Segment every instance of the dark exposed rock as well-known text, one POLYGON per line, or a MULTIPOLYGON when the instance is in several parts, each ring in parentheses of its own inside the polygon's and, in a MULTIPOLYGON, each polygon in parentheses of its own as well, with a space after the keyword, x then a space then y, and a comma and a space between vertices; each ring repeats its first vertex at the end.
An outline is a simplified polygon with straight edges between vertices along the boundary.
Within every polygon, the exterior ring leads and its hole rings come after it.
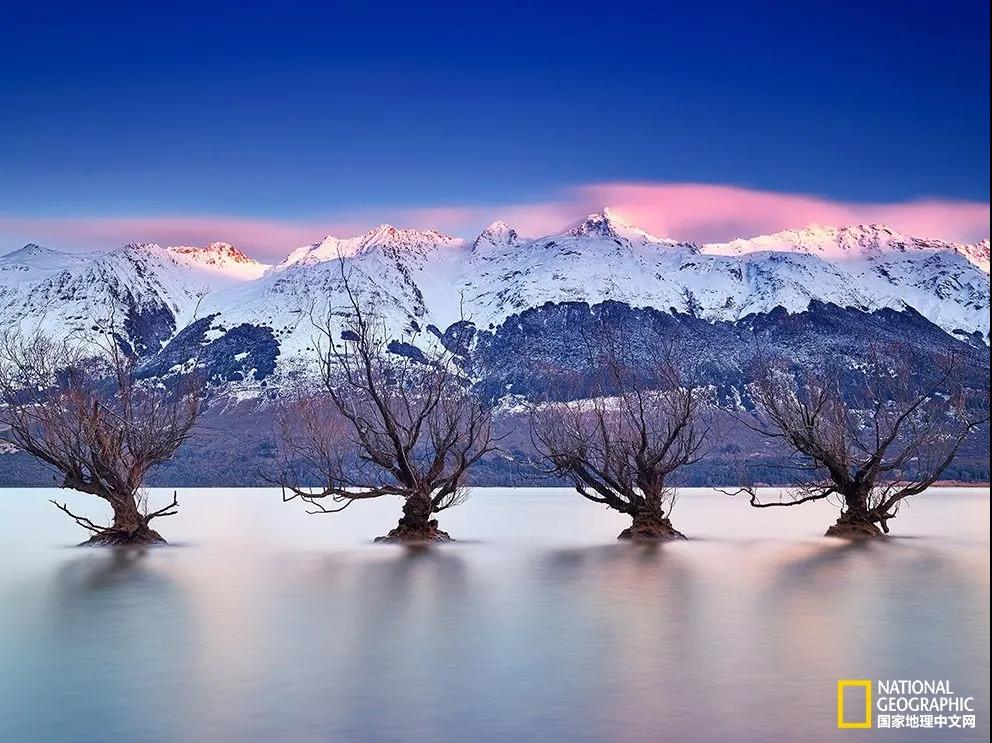
POLYGON ((159 352, 142 364, 140 371, 142 378, 167 377, 176 369, 184 367, 194 360, 209 382, 215 385, 252 378, 256 380, 263 380, 275 371, 276 358, 279 354, 279 346, 270 327, 242 324, 230 329, 214 328, 213 323, 217 315, 211 315, 195 321, 182 330, 159 352), (220 330, 222 335, 212 340, 208 339, 207 334, 211 329, 220 330))
POLYGON ((158 352, 162 346, 175 332, 175 317, 172 311, 164 304, 159 304, 144 306, 138 305, 132 300, 129 304, 126 315, 123 321, 123 328, 131 350, 140 357, 145 357, 158 352))
MULTIPOLYGON (((686 313, 667 312, 610 301, 591 306, 585 303, 546 304, 511 317, 493 331, 476 329, 463 323, 450 327, 444 336, 447 348, 464 356, 466 368, 479 379, 478 386, 485 396, 495 400, 509 393, 533 398, 568 399, 590 395, 596 386, 589 372, 590 338, 595 338, 600 325, 632 340, 653 335, 677 339, 680 353, 696 362, 703 382, 714 385, 721 403, 729 404, 739 398, 757 370, 754 357, 759 346, 765 354, 792 359, 796 367, 818 368, 825 359, 856 361, 865 354, 868 342, 905 344, 917 354, 921 365, 932 365, 949 352, 957 353, 969 387, 988 389, 989 347, 975 347, 970 336, 966 341, 948 334, 912 309, 865 311, 812 301, 806 312, 790 313, 779 307, 766 314, 748 316, 736 322, 710 322, 686 313)), ((630 349, 646 365, 653 363, 647 349, 630 349)))
POLYGON ((426 358, 422 349, 408 342, 392 340, 388 344, 387 349, 389 353, 413 359, 419 361, 425 361, 426 358))

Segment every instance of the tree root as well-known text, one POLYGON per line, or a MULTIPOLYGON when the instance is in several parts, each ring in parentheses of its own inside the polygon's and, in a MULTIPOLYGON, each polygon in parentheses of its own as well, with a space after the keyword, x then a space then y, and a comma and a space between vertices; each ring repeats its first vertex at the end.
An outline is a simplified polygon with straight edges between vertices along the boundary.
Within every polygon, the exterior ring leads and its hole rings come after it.
POLYGON ((886 536, 875 523, 860 519, 851 519, 841 516, 836 523, 827 529, 824 536, 852 540, 883 538, 886 536))
POLYGON ((116 525, 107 526, 98 524, 87 518, 78 515, 69 510, 66 504, 51 500, 52 503, 69 516, 79 525, 91 532, 94 535, 77 546, 139 546, 164 545, 168 542, 156 531, 147 525, 154 518, 175 515, 178 504, 177 495, 174 490, 172 502, 158 510, 142 516, 140 514, 135 517, 138 521, 123 519, 124 525, 116 525))
POLYGON ((425 526, 418 527, 409 524, 405 518, 400 520, 399 524, 385 536, 377 537, 373 542, 378 543, 420 544, 429 543, 440 543, 454 541, 447 532, 440 530, 436 519, 429 520, 425 526))
POLYGON ((110 527, 106 530, 95 533, 91 538, 83 542, 78 546, 93 547, 149 546, 158 545, 166 545, 167 541, 156 531, 147 527, 131 530, 110 527))
POLYGON ((637 520, 629 527, 623 530, 618 537, 618 540, 627 540, 637 542, 650 542, 683 540, 688 539, 685 535, 675 529, 668 518, 661 519, 637 520))

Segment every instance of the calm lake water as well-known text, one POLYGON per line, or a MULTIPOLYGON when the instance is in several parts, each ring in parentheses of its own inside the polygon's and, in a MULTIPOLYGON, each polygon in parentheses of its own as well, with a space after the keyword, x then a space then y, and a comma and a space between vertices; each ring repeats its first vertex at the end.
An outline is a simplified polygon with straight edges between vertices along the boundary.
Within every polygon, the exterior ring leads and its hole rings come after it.
MULTIPOLYGON (((155 522, 174 546, 134 555, 68 547, 86 535, 46 501, 62 491, 0 489, 0 741, 653 741, 988 740, 989 730, 989 490, 940 488, 918 498, 892 523, 901 537, 883 545, 848 545, 819 537, 836 513, 823 503, 763 512, 709 490, 685 491, 673 521, 694 540, 655 548, 615 543, 625 520, 562 489, 482 489, 467 504, 442 515, 442 525, 463 542, 424 552, 368 543, 395 523, 397 501, 359 503, 337 516, 309 516, 271 490, 180 490, 181 515, 155 522), (836 730, 836 681, 845 678, 948 679, 957 692, 976 697, 977 731, 836 730)), ((69 506, 96 516, 85 496, 68 494, 69 506)))

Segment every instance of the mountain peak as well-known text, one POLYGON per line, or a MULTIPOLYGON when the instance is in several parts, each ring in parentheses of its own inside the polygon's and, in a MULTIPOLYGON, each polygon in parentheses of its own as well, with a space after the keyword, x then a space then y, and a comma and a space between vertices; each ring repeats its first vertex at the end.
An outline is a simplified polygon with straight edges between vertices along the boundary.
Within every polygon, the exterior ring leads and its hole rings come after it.
POLYGON ((9 265, 18 265, 23 267, 46 268, 57 268, 65 262, 75 260, 72 254, 65 253, 33 243, 28 243, 21 248, 0 256, 0 262, 9 265))
POLYGON ((889 226, 878 223, 863 223, 838 226, 811 224, 801 228, 784 230, 751 238, 740 238, 724 243, 714 243, 703 246, 702 252, 717 255, 742 255, 763 252, 803 253, 817 256, 827 261, 874 260, 888 255, 921 251, 957 253, 982 270, 988 272, 988 244, 964 245, 943 240, 909 236, 889 226))
POLYGON ((210 243, 206 246, 171 246, 163 248, 156 244, 142 244, 132 243, 125 246, 124 251, 134 251, 166 260, 176 265, 188 267, 201 272, 205 272, 216 278, 223 278, 241 281, 258 278, 269 267, 252 258, 228 243, 219 241, 210 243))
POLYGON ((222 268, 226 266, 242 265, 247 266, 259 266, 263 265, 227 242, 216 241, 204 246, 186 246, 182 245, 163 247, 156 243, 145 243, 131 242, 124 245, 121 250, 170 256, 174 259, 178 259, 195 264, 222 268))
POLYGON ((21 248, 13 251, 2 256, 4 258, 25 258, 37 256, 58 255, 58 251, 33 243, 27 243, 21 248))
POLYGON ((172 253, 204 263, 214 265, 234 264, 257 265, 259 262, 250 257, 229 243, 218 241, 209 243, 206 247, 172 246, 168 250, 172 253))
POLYGON ((358 236, 343 238, 327 235, 320 242, 297 248, 275 268, 282 270, 295 265, 313 265, 341 258, 352 258, 369 254, 384 254, 394 259, 413 257, 421 259, 440 249, 461 247, 465 241, 431 229, 400 228, 384 223, 358 236))
POLYGON ((473 244, 473 252, 485 251, 489 249, 512 246, 519 244, 522 242, 517 232, 506 223, 501 220, 497 220, 489 225, 482 231, 473 244))
POLYGON ((465 242, 433 229, 399 228, 389 224, 382 224, 360 236, 337 241, 343 246, 347 244, 353 249, 344 251, 346 255, 377 247, 391 249, 398 253, 407 252, 422 253, 442 246, 446 247, 465 242))
POLYGON ((362 237, 366 238, 366 242, 369 244, 380 242, 391 242, 397 238, 400 234, 400 230, 388 223, 383 223, 365 233, 362 237))
POLYGON ((680 243, 658 237, 642 229, 631 224, 622 217, 613 209, 607 206, 599 212, 592 213, 570 226, 563 234, 569 237, 588 237, 612 240, 622 240, 632 243, 664 245, 691 245, 687 243, 680 243))
POLYGON ((609 207, 605 207, 599 212, 591 213, 571 226, 565 234, 572 236, 578 236, 585 235, 609 238, 624 238, 624 232, 634 228, 626 222, 613 210, 609 207))
POLYGON ((973 264, 985 272, 989 274, 990 264, 990 240, 988 238, 972 244, 960 245, 956 247, 957 251, 973 264))
POLYGON ((505 234, 509 232, 514 232, 508 224, 502 220, 496 220, 489 225, 483 230, 483 234, 505 234))

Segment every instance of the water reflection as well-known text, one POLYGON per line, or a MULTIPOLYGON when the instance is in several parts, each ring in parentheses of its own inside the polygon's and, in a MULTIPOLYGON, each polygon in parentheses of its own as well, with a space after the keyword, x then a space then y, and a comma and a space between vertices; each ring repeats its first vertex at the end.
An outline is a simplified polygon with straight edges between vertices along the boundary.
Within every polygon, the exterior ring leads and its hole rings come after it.
POLYGON ((706 704, 717 715, 717 704, 703 699, 704 674, 711 647, 705 636, 699 633, 699 575, 680 544, 614 544, 602 546, 551 551, 543 563, 544 578, 557 589, 556 600, 571 632, 560 637, 562 647, 584 647, 588 653, 588 684, 583 696, 598 740, 629 740, 664 735, 666 731, 691 729, 695 704, 706 704))
POLYGON ((136 723, 151 724, 160 705, 186 704, 188 697, 162 680, 183 678, 187 667, 190 626, 184 593, 165 569, 153 564, 146 552, 122 550, 72 550, 55 548, 48 571, 13 594, 3 591, 4 630, 0 653, 3 681, 0 685, 0 707, 3 711, 0 734, 3 740, 91 740, 126 739, 134 733, 136 723), (140 722, 135 715, 122 715, 122 710, 135 710, 149 719, 140 722))
POLYGON ((74 557, 65 562, 57 572, 58 593, 71 595, 78 594, 86 594, 126 583, 135 576, 148 576, 146 559, 148 548, 120 548, 112 550, 77 550, 70 548, 74 557))
MULTIPOLYGON (((309 520, 283 509, 276 498, 235 492, 196 497, 187 520, 175 522, 176 538, 191 546, 134 553, 71 550, 58 547, 61 533, 45 544, 19 542, 0 578, 0 734, 2 740, 294 741, 653 741, 665 739, 782 741, 839 739, 833 717, 836 678, 947 678, 979 700, 979 736, 988 732, 988 499, 936 499, 907 539, 858 546, 815 538, 825 514, 798 510, 775 517, 764 539, 765 517, 743 510, 729 518, 722 497, 683 499, 680 522, 699 539, 662 545, 617 544, 617 524, 576 498, 498 493, 469 502, 450 526, 478 541, 420 550, 366 544, 383 514, 368 511, 350 521, 309 520), (986 514, 983 533, 961 529, 986 514), (231 527, 233 511, 243 512, 244 530, 231 527)), ((52 521, 41 511, 29 527, 39 534, 52 521)))

